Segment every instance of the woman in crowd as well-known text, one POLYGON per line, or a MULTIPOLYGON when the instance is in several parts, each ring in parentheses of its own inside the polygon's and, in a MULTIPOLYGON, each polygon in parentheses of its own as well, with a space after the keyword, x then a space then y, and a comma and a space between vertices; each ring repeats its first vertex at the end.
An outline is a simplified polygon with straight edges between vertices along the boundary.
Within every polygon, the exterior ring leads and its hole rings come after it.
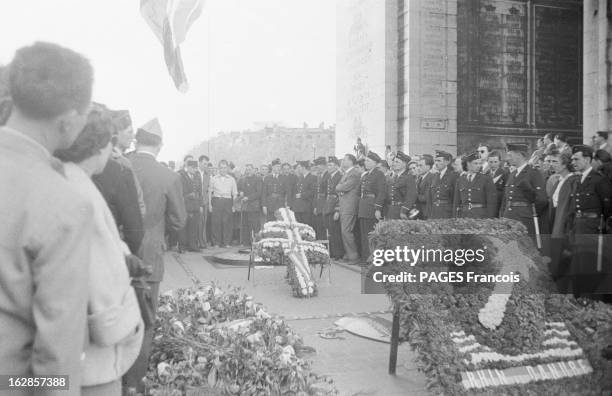
POLYGON ((91 180, 92 176, 102 172, 112 151, 111 139, 113 128, 111 119, 98 111, 93 111, 89 116, 87 124, 70 148, 55 153, 64 163, 64 171, 66 178, 78 192, 92 203, 94 210, 93 220, 95 229, 91 244, 88 313, 88 325, 89 341, 84 350, 82 388, 82 395, 121 395, 121 377, 131 366, 138 356, 142 341, 144 327, 135 293, 131 285, 125 258, 131 253, 121 238, 111 212, 99 191, 91 180))

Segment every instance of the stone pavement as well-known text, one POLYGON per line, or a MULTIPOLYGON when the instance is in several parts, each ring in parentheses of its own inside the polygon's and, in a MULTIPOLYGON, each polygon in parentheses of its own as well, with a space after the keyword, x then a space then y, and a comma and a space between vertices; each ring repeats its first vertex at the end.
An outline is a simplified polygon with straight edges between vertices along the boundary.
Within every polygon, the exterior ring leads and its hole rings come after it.
POLYGON ((325 339, 317 335, 319 331, 332 327, 335 320, 342 316, 363 315, 377 315, 390 320, 390 302, 386 295, 361 295, 361 276, 354 268, 333 264, 330 278, 326 268, 322 280, 317 278, 318 296, 308 299, 294 298, 285 277, 286 269, 279 266, 268 269, 256 269, 254 277, 247 281, 247 267, 217 264, 206 258, 224 250, 220 249, 207 249, 202 254, 190 253, 179 255, 167 252, 165 257, 166 271, 161 287, 162 292, 174 288, 191 286, 196 278, 205 283, 216 282, 221 285, 241 286, 255 301, 263 304, 269 313, 281 316, 303 337, 305 344, 314 348, 316 353, 308 356, 316 373, 330 376, 335 382, 341 395, 406 395, 413 396, 427 395, 424 376, 417 369, 413 359, 415 355, 407 345, 399 345, 397 376, 390 376, 387 372, 388 366, 389 344, 374 341, 343 332, 338 335, 344 339, 325 339))

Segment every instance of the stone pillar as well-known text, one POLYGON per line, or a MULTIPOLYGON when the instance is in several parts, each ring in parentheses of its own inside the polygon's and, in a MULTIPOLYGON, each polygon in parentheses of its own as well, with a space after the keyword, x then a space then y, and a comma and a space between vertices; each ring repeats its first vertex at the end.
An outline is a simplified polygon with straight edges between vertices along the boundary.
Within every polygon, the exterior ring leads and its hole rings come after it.
POLYGON ((404 150, 412 154, 431 153, 436 149, 442 149, 456 155, 457 147, 457 0, 404 0, 404 37, 400 37, 403 43, 404 59, 404 87, 399 89, 403 96, 404 109, 400 111, 403 115, 404 150))
POLYGON ((337 81, 336 138, 335 151, 339 157, 351 151, 358 136, 372 150, 383 156, 386 144, 394 145, 397 138, 397 18, 397 0, 337 0, 337 81))
POLYGON ((584 79, 583 88, 583 138, 585 143, 591 143, 591 138, 596 130, 610 130, 612 126, 612 51, 611 47, 612 37, 610 30, 610 23, 608 17, 607 0, 583 0, 584 12, 583 49, 584 47, 583 66, 584 79))

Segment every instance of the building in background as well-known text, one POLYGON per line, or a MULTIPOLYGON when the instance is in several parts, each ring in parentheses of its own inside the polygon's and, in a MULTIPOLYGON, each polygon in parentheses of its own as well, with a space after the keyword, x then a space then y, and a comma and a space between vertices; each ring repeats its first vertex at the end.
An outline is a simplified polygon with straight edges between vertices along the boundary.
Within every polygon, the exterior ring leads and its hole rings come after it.
MULTIPOLYGON (((335 149, 335 126, 327 127, 322 123, 317 128, 312 128, 305 124, 300 128, 291 128, 275 124, 261 123, 256 125, 269 125, 256 130, 250 130, 239 132, 220 133, 211 139, 204 141, 189 152, 196 157, 203 154, 208 156, 215 165, 221 158, 233 162, 238 166, 243 166, 249 162, 257 167, 264 163, 270 163, 274 158, 279 158, 284 162, 294 163, 299 160, 312 160, 316 157, 334 155, 335 149)), ((350 153, 353 147, 349 145, 344 150, 350 153)))
POLYGON ((386 144, 415 154, 441 149, 454 153, 466 153, 482 141, 501 148, 506 141, 524 141, 532 144, 546 132, 563 133, 573 142, 589 141, 595 130, 609 130, 612 115, 611 56, 609 20, 612 10, 609 0, 433 0, 337 0, 337 105, 336 148, 352 145, 358 136, 373 150, 383 153, 386 144))

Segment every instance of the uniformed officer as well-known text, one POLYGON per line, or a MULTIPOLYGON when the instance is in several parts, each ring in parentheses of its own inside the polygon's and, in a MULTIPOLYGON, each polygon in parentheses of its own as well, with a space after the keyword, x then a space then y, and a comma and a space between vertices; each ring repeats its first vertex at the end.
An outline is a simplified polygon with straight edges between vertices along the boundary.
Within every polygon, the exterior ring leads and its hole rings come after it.
POLYGON ((385 203, 385 219, 407 219, 411 211, 415 208, 417 196, 417 187, 416 178, 407 171, 407 165, 411 162, 411 157, 398 150, 392 163, 393 169, 393 174, 391 175, 387 184, 387 191, 385 203))
POLYGON ((453 206, 457 217, 468 218, 491 218, 495 217, 497 206, 497 193, 493 181, 491 177, 482 173, 481 169, 479 153, 475 152, 466 156, 462 160, 462 166, 466 174, 458 178, 454 194, 454 201, 453 206))
POLYGON ((328 176, 327 167, 327 161, 325 157, 319 157, 314 160, 315 169, 317 180, 314 199, 313 220, 313 227, 315 231, 317 240, 321 240, 326 239, 323 212, 326 200, 326 192, 328 176))
POLYGON ((382 219, 382 212, 385 196, 386 185, 384 173, 377 166, 382 160, 375 152, 369 151, 365 159, 365 165, 366 171, 361 179, 360 196, 358 211, 358 216, 360 228, 361 248, 362 252, 361 257, 363 260, 367 260, 370 254, 368 234, 373 230, 376 223, 382 219))
POLYGON ((525 225, 530 235, 536 234, 534 219, 536 219, 541 230, 542 224, 540 218, 547 204, 547 199, 545 191, 545 183, 541 173, 530 165, 528 163, 528 145, 521 143, 509 143, 507 146, 507 160, 509 164, 515 168, 508 178, 505 188, 502 204, 501 217, 509 218, 519 221, 525 225))
POLYGON ((280 170, 281 164, 279 159, 275 159, 271 165, 272 169, 272 173, 265 176, 263 184, 263 195, 262 210, 265 217, 266 215, 266 221, 274 221, 275 217, 274 212, 280 208, 285 206, 286 198, 286 193, 285 186, 281 177, 280 176, 280 170))
POLYGON ((598 246, 599 242, 599 233, 606 233, 605 226, 612 213, 612 184, 608 178, 595 171, 592 167, 593 149, 585 144, 572 147, 572 163, 576 171, 579 172, 580 180, 576 185, 575 189, 570 195, 570 205, 571 231, 573 242, 573 255, 569 274, 571 278, 572 288, 576 297, 589 296, 594 293, 601 293, 610 294, 609 278, 612 273, 612 262, 609 251, 609 238, 602 236, 602 247, 598 246), (598 248, 601 248, 603 256, 598 261, 598 248), (602 290, 599 285, 606 285, 602 290))
POLYGON ((313 206, 317 177, 310 172, 310 165, 309 161, 298 161, 296 168, 297 174, 297 179, 296 183, 292 209, 294 211, 297 221, 312 226, 313 206))
POLYGON ((238 188, 242 203, 242 224, 241 228, 242 232, 242 240, 247 245, 251 245, 251 234, 257 233, 260 228, 260 217, 261 198, 263 187, 263 183, 260 176, 256 175, 252 164, 247 164, 245 168, 245 177, 241 179, 238 188))
POLYGON ((341 227, 339 216, 333 216, 339 208, 339 197, 335 187, 341 180, 343 175, 339 168, 340 164, 339 160, 334 156, 328 157, 327 168, 328 176, 326 192, 326 199, 323 211, 324 220, 327 231, 327 235, 329 239, 329 250, 330 256, 334 259, 341 259, 345 253, 342 240, 341 227))
POLYGON ((444 151, 436 150, 434 161, 436 169, 438 173, 434 175, 428 201, 430 212, 429 219, 434 219, 449 218, 453 217, 453 198, 456 181, 459 175, 453 171, 450 165, 452 161, 452 155, 444 151))

